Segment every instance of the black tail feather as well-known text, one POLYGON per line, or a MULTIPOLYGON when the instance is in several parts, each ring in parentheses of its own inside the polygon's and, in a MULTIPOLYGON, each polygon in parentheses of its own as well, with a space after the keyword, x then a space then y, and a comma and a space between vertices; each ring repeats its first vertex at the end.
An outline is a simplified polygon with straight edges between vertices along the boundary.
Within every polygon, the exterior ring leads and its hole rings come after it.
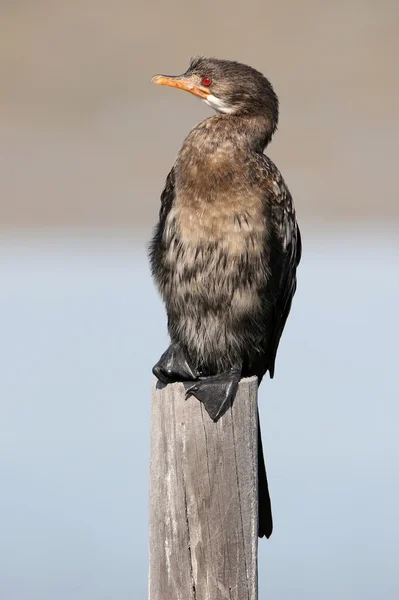
POLYGON ((271 505, 266 471, 264 459, 259 418, 259 413, 258 415, 258 507, 259 511, 258 524, 258 533, 259 537, 266 536, 267 539, 271 536, 273 529, 273 525, 271 505))

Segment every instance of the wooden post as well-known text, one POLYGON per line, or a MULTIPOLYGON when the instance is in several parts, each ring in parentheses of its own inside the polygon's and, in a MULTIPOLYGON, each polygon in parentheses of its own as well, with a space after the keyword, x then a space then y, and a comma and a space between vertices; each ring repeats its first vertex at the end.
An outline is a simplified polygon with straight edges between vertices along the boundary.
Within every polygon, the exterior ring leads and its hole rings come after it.
POLYGON ((184 384, 154 385, 152 401, 152 437, 151 458, 149 600, 257 600, 257 550, 258 536, 257 451, 257 379, 252 377, 240 382, 238 393, 232 406, 216 424, 212 421, 200 402, 192 396, 186 402, 184 384))

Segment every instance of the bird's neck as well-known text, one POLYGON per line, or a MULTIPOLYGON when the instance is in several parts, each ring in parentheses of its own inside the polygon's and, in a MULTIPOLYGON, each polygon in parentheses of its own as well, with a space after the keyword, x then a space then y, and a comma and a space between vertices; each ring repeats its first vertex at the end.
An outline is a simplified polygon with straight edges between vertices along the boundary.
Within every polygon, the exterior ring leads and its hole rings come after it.
POLYGON ((257 156, 262 153, 267 143, 270 132, 267 119, 249 116, 227 115, 215 115, 202 122, 194 128, 186 138, 180 151, 175 165, 176 185, 177 194, 186 200, 191 197, 203 197, 212 198, 223 190, 230 193, 245 184, 251 172, 250 165, 254 160, 257 164, 257 156))
POLYGON ((199 152, 202 154, 218 151, 225 146, 226 150, 229 147, 238 151, 262 153, 269 142, 274 132, 275 127, 267 116, 263 115, 217 114, 199 123, 190 133, 187 137, 183 145, 181 152, 187 151, 195 153, 199 152))

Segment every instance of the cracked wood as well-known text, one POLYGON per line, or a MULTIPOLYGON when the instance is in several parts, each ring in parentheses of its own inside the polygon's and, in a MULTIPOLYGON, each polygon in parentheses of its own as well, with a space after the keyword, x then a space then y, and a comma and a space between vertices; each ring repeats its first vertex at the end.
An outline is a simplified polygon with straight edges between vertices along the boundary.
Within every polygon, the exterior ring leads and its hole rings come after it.
POLYGON ((152 406, 151 486, 150 493, 150 545, 149 600, 257 600, 257 539, 258 523, 257 473, 257 379, 253 377, 241 381, 233 406, 217 423, 213 423, 199 401, 192 397, 185 401, 185 386, 180 383, 164 386, 154 384, 152 406))

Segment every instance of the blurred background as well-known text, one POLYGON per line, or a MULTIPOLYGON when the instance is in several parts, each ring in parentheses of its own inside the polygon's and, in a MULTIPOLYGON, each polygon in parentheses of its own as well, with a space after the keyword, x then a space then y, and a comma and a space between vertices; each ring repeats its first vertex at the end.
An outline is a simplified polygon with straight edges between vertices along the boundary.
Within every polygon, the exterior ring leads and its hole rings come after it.
POLYGON ((399 5, 396 0, 341 0, 331 3, 315 0, 189 2, 77 0, 2 0, 0 4, 0 247, 1 282, 0 305, 0 597, 5 600, 123 600, 146 597, 147 561, 147 513, 151 368, 167 345, 165 312, 149 276, 146 247, 158 213, 160 192, 183 138, 194 125, 212 112, 191 95, 150 85, 152 74, 184 72, 192 55, 202 54, 238 60, 258 68, 270 78, 281 101, 280 126, 268 153, 282 171, 295 199, 304 245, 298 290, 279 353, 275 380, 265 380, 260 390, 261 417, 276 527, 270 542, 260 542, 260 598, 307 600, 399 598, 397 565, 399 530, 397 338, 399 215, 397 185, 399 5))

